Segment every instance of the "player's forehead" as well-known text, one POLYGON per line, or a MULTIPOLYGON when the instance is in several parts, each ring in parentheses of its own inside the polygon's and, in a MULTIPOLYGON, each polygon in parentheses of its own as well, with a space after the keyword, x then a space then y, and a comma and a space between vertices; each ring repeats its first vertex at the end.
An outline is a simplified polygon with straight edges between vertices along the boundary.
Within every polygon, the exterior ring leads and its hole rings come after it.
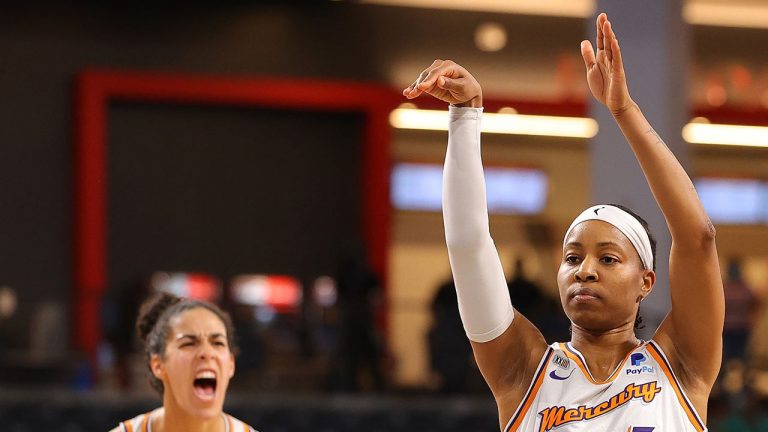
POLYGON ((569 233, 565 240, 564 245, 565 249, 576 247, 584 248, 589 247, 616 247, 621 249, 634 248, 629 238, 617 228, 610 223, 600 220, 587 220, 576 225, 569 233))
POLYGON ((214 312, 202 307, 195 308, 183 311, 171 318, 169 322, 172 331, 171 332, 174 338, 180 334, 195 335, 199 337, 208 337, 215 334, 221 334, 226 336, 226 326, 222 321, 214 312))

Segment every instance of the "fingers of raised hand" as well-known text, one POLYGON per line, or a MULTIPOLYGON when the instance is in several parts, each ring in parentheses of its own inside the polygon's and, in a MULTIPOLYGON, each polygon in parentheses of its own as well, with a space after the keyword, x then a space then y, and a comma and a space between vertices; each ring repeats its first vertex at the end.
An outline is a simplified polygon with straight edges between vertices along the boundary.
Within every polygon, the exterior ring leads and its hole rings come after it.
POLYGON ((613 54, 612 50, 613 42, 615 39, 612 29, 610 21, 606 20, 603 27, 604 41, 604 48, 606 51, 607 58, 610 63, 613 59, 613 54))
POLYGON ((596 46, 598 51, 604 49, 604 38, 603 29, 604 23, 607 19, 607 16, 604 12, 598 15, 596 22, 596 28, 597 32, 596 39, 596 46))
POLYGON ((417 80, 405 89, 403 91, 403 95, 409 99, 412 99, 418 97, 422 92, 422 91, 418 89, 417 84, 418 86, 418 80, 417 80))
POLYGON ((434 87, 437 85, 437 80, 440 76, 444 75, 451 62, 440 60, 435 60, 431 66, 420 74, 417 86, 421 90, 425 91, 434 87))
POLYGON ((437 81, 437 86, 442 89, 446 90, 453 93, 457 93, 461 92, 464 88, 465 80, 464 78, 454 79, 449 78, 444 76, 440 76, 437 81))
POLYGON ((588 40, 581 41, 581 52, 585 65, 588 71, 594 65, 596 61, 595 54, 593 48, 591 44, 588 40))
POLYGON ((618 40, 613 32, 611 27, 611 32, 612 36, 611 43, 610 48, 611 46, 612 66, 614 71, 618 71, 623 70, 623 63, 620 49, 619 45, 618 40))
POLYGON ((411 84, 403 90, 402 94, 407 97, 410 97, 410 95, 416 85, 416 82, 415 82, 411 84))
POLYGON ((431 71, 440 66, 444 62, 438 59, 433 62, 428 68, 421 72, 415 81, 409 86, 403 90, 403 95, 411 99, 416 97, 420 95, 426 87, 422 86, 421 85, 425 80, 431 71))

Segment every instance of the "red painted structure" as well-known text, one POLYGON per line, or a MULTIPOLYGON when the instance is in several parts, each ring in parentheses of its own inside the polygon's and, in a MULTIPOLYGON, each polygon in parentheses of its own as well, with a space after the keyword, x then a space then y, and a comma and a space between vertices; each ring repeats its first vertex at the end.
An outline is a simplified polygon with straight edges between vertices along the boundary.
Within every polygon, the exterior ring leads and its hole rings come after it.
POLYGON ((107 281, 107 246, 109 175, 107 168, 107 150, 108 109, 111 101, 124 101, 239 106, 331 112, 355 112, 364 114, 361 178, 362 184, 362 236, 366 242, 373 269, 382 279, 386 277, 390 232, 389 176, 390 172, 390 127, 387 116, 403 97, 388 87, 369 84, 312 80, 221 77, 174 74, 103 71, 85 71, 78 76, 75 104, 75 180, 74 250, 73 339, 75 347, 86 353, 93 363, 101 336, 100 308, 107 281))

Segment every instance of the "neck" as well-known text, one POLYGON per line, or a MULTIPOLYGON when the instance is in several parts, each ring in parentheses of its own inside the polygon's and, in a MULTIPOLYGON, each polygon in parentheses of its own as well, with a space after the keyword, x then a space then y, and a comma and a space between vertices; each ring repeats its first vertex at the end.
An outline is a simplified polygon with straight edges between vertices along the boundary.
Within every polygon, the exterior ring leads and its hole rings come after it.
POLYGON ((209 419, 202 419, 199 417, 193 416, 186 412, 177 405, 171 396, 166 394, 164 397, 164 402, 163 406, 152 420, 152 432, 222 432, 226 429, 221 414, 209 419))
POLYGON ((593 376, 597 380, 603 380, 607 379, 629 352, 639 345, 640 341, 634 334, 634 323, 627 323, 617 328, 604 331, 589 330, 572 323, 572 330, 571 344, 582 353, 593 376))
POLYGON ((634 322, 627 322, 618 327, 607 330, 593 330, 582 327, 577 324, 572 322, 572 332, 571 343, 579 349, 590 347, 615 349, 619 346, 630 345, 636 345, 639 341, 634 332, 634 322))

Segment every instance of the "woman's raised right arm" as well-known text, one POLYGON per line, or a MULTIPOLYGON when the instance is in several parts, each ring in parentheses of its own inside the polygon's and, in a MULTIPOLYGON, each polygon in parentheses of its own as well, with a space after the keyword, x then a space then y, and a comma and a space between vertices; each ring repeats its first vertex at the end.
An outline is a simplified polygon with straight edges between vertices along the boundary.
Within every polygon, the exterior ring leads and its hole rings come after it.
POLYGON ((451 104, 449 116, 449 137, 443 176, 443 211, 446 240, 463 323, 482 373, 497 399, 521 398, 540 359, 546 349, 546 343, 538 330, 526 319, 513 309, 500 260, 489 230, 487 204, 480 145, 480 124, 482 113, 482 90, 475 78, 465 69, 453 62, 437 60, 416 81, 403 92, 406 97, 413 98, 424 92, 451 104))

